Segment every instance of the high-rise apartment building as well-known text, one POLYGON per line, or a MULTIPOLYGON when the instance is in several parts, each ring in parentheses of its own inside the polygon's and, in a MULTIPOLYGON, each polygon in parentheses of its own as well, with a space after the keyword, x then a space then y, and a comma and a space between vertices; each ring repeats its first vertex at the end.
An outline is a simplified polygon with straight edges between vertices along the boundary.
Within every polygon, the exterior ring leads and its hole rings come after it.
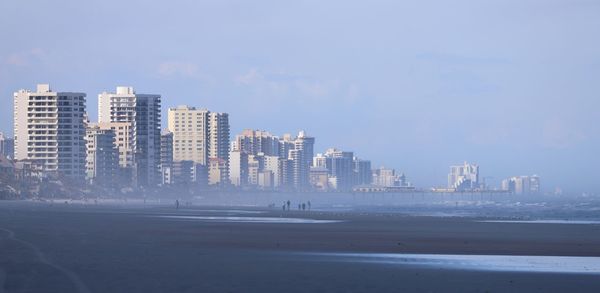
POLYGON ((235 186, 243 186, 247 185, 248 181, 248 154, 242 151, 238 150, 232 150, 230 153, 230 182, 235 186))
POLYGON ((210 112, 208 119, 208 136, 209 140, 208 147, 208 156, 210 161, 209 168, 209 184, 225 185, 229 184, 229 157, 230 135, 229 117, 227 113, 222 113, 210 112))
POLYGON ((372 176, 371 161, 367 160, 363 160, 355 157, 353 162, 354 166, 354 174, 355 178, 354 183, 356 185, 368 185, 372 183, 372 176))
POLYGON ((162 184, 172 184, 172 179, 171 177, 173 174, 172 170, 173 166, 173 133, 165 129, 161 135, 161 160, 160 167, 162 179, 162 184))
MULTIPOLYGON (((315 139, 306 135, 305 131, 300 131, 297 137, 292 142, 293 149, 288 151, 288 159, 291 160, 292 180, 292 184, 295 189, 300 189, 300 190, 309 188, 309 176, 310 168, 314 154, 314 145, 315 139)), ((285 140, 283 144, 287 143, 285 140)))
POLYGON ((208 120, 210 111, 203 109, 197 109, 193 107, 185 106, 178 106, 177 108, 168 108, 168 129, 173 135, 173 160, 176 161, 188 160, 200 164, 206 165, 208 158, 208 147, 209 143, 208 135, 209 125, 208 120))
POLYGON ((14 155, 16 160, 31 160, 33 164, 45 172, 79 181, 85 178, 86 151, 85 140, 85 128, 84 117, 86 109, 86 94, 77 92, 56 92, 51 90, 49 84, 38 84, 36 91, 20 90, 14 93, 14 135, 15 143, 14 155))
POLYGON ((211 112, 205 109, 199 109, 185 105, 168 109, 168 130, 173 133, 173 162, 186 161, 191 161, 198 165, 208 166, 207 172, 209 184, 229 184, 229 149, 230 139, 228 114, 211 112))
POLYGON ((86 135, 86 147, 87 151, 86 164, 86 179, 87 179, 94 184, 101 185, 108 185, 113 184, 119 173, 119 156, 118 149, 115 145, 115 134, 114 130, 108 129, 103 129, 93 123, 87 126, 86 135))
POLYGON ((466 161, 463 165, 451 166, 450 168, 450 172, 448 175, 448 187, 458 191, 465 191, 472 190, 480 188, 479 175, 479 166, 474 164, 468 164, 466 161))
POLYGON ((167 130, 168 131, 164 131, 161 135, 161 168, 166 167, 172 167, 174 159, 173 158, 174 154, 173 153, 173 137, 174 137, 173 133, 167 130))
POLYGON ((0 154, 1 154, 6 157, 12 159, 14 159, 14 139, 6 136, 2 133, 0 131, 0 154))
POLYGON ((353 187, 354 175, 354 163, 353 165, 354 156, 353 152, 342 151, 335 149, 328 149, 325 154, 326 160, 326 164, 331 180, 334 180, 335 182, 336 189, 341 190, 349 190, 353 187))
POLYGON ((406 180, 406 176, 402 173, 398 174, 395 169, 390 169, 383 167, 379 167, 381 168, 372 170, 372 184, 376 186, 385 187, 409 187, 410 183, 406 180))
POLYGON ((236 150, 242 151, 250 155, 255 155, 262 152, 265 156, 279 156, 279 138, 270 134, 269 132, 261 130, 256 130, 244 129, 241 134, 237 135, 234 142, 234 146, 236 150))
POLYGON ((128 122, 100 122, 95 124, 99 129, 106 130, 112 130, 115 136, 114 145, 118 152, 118 159, 119 167, 122 168, 131 169, 134 163, 133 160, 133 156, 134 152, 133 148, 134 134, 133 130, 132 123, 128 122))
POLYGON ((152 186, 161 183, 160 169, 161 109, 161 96, 152 94, 137 94, 132 87, 117 87, 115 93, 102 92, 98 97, 99 123, 118 122, 126 122, 131 123, 132 137, 132 141, 130 145, 130 150, 133 154, 133 159, 134 179, 137 186, 152 186))
POLYGON ((271 173, 273 176, 272 186, 273 188, 277 188, 281 185, 282 179, 281 164, 282 159, 278 156, 264 156, 264 162, 263 171, 267 171, 271 173))
POLYGON ((508 192, 515 194, 538 194, 540 191, 540 178, 536 174, 532 176, 516 176, 506 179, 502 181, 501 189, 508 192))

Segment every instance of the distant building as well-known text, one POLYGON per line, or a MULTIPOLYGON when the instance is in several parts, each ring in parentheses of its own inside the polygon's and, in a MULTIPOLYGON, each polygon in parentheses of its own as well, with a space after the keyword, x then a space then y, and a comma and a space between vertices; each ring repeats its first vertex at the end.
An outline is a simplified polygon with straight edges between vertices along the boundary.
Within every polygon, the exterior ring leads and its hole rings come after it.
POLYGON ((242 151, 238 150, 232 150, 230 153, 230 181, 232 185, 240 187, 248 185, 248 154, 242 151))
POLYGON ((133 146, 134 138, 132 123, 128 122, 100 122, 95 124, 96 127, 103 130, 110 130, 114 132, 115 138, 114 142, 115 146, 118 150, 119 158, 119 166, 122 168, 126 168, 130 169, 133 168, 134 164, 133 158, 134 156, 133 146))
POLYGON ((237 135, 234 141, 234 146, 235 150, 238 150, 246 153, 250 155, 255 155, 262 152, 266 156, 279 156, 279 138, 270 134, 268 131, 258 130, 244 129, 241 134, 237 135))
POLYGON ((160 168, 162 179, 161 184, 173 184, 174 182, 172 178, 173 172, 173 133, 165 129, 161 134, 161 157, 160 168))
MULTIPOLYGON (((161 182, 160 166, 161 156, 160 150, 161 140, 161 96, 153 94, 137 94, 132 87, 123 87, 121 86, 117 88, 115 93, 102 92, 98 97, 98 104, 99 124, 115 122, 126 123, 130 123, 131 131, 131 140, 128 152, 132 152, 132 158, 134 179, 137 186, 155 186, 161 182)), ((120 150, 120 156, 127 156, 123 154, 120 150)))
POLYGON ((327 168, 323 167, 311 167, 309 176, 310 180, 311 186, 317 190, 321 191, 325 191, 329 190, 329 171, 327 168))
POLYGON ((218 158, 209 158, 208 171, 208 183, 211 185, 224 185, 229 179, 229 175, 228 164, 225 160, 218 158))
POLYGON ((85 178, 86 151, 85 142, 85 131, 84 115, 86 111, 86 94, 78 92, 56 92, 51 90, 49 84, 38 84, 35 92, 27 90, 20 90, 14 93, 14 158, 18 160, 31 160, 45 173, 52 174, 82 182, 85 178))
MULTIPOLYGON (((288 150, 288 160, 291 160, 292 180, 292 184, 295 189, 300 190, 309 189, 309 175, 310 167, 312 164, 312 159, 314 155, 314 148, 315 138, 306 135, 305 131, 300 131, 297 137, 292 142, 293 149, 288 150)), ((284 141, 284 142, 285 148, 289 147, 289 141, 284 141)))
POLYGON ((334 183, 335 189, 344 191, 351 190, 354 184, 354 156, 353 152, 342 151, 335 149, 328 149, 325 154, 326 160, 327 169, 329 170, 330 180, 334 180, 335 184, 334 183))
POLYGON ((209 127, 209 135, 208 156, 210 161, 209 168, 209 184, 228 185, 229 183, 229 157, 230 135, 229 117, 227 113, 221 113, 211 112, 208 119, 209 127), (219 177, 215 175, 219 173, 219 177))
POLYGON ((355 175, 354 185, 368 185, 372 183, 372 176, 371 161, 367 160, 362 160, 355 157, 353 162, 354 166, 354 177, 355 175))
POLYGON ((259 171, 257 175, 257 184, 259 188, 268 190, 269 189, 273 189, 274 187, 274 176, 273 172, 266 170, 262 171, 259 171))
POLYGON ((201 164, 206 164, 209 156, 209 111, 205 109, 198 109, 184 105, 168 109, 168 129, 173 135, 173 161, 189 160, 201 164))
POLYGON ((448 187, 457 191, 465 191, 478 189, 480 188, 479 175, 479 166, 465 162, 463 165, 451 166, 450 168, 450 172, 448 175, 448 187))
POLYGON ((0 185, 5 185, 11 182, 15 177, 15 169, 16 171, 15 163, 4 155, 0 154, 0 185))
POLYGON ((183 160, 179 161, 174 161, 170 170, 171 174, 171 180, 172 180, 171 184, 184 185, 192 185, 195 181, 195 162, 190 160, 183 160))
POLYGON ((173 133, 167 130, 161 134, 161 170, 165 168, 173 167, 173 133))
POLYGON ((501 189, 508 192, 515 194, 538 194, 540 191, 540 178, 536 174, 532 176, 517 176, 508 178, 502 181, 501 189))
POLYGON ((263 153, 259 153, 256 155, 248 155, 248 184, 254 185, 258 185, 258 174, 263 171, 264 171, 264 155, 263 153))
POLYGON ((304 131, 300 131, 297 137, 286 134, 281 138, 272 135, 267 131, 247 129, 237 136, 231 144, 231 178, 234 185, 246 183, 250 186, 263 189, 278 188, 290 190, 305 190, 310 189, 309 174, 313 153, 315 139, 306 135, 304 131), (240 178, 244 171, 247 179, 240 178), (243 154, 247 154, 247 164, 245 158, 243 154))
POLYGON ((316 167, 323 168, 327 170, 328 170, 327 159, 328 159, 324 154, 320 153, 319 153, 314 157, 313 158, 312 167, 316 167))
POLYGON ((103 129, 93 123, 87 126, 86 135, 86 147, 87 151, 86 164, 86 177, 92 184, 108 186, 114 184, 119 172, 119 156, 118 149, 115 145, 115 134, 113 130, 109 129, 103 129))
MULTIPOLYGON (((229 149, 230 139, 228 114, 211 112, 206 109, 198 109, 193 107, 183 105, 175 108, 169 108, 168 113, 168 129, 173 135, 173 160, 175 163, 181 161, 193 161, 197 168, 204 170, 204 167, 198 167, 198 165, 202 165, 206 167, 206 172, 208 183, 212 185, 228 185, 230 181, 230 168, 229 149)), ((194 176, 198 179, 198 175, 194 176)))
POLYGON ((0 155, 2 155, 10 159, 14 159, 14 139, 6 136, 2 133, 0 131, 0 155))
POLYGON ((372 185, 380 187, 411 187, 410 183, 406 179, 404 173, 397 174, 395 169, 390 169, 383 167, 378 168, 380 169, 374 169, 372 172, 372 185))
POLYGON ((264 156, 263 168, 263 172, 269 171, 273 176, 272 187, 275 188, 279 188, 283 179, 282 178, 281 165, 281 161, 284 160, 277 156, 264 156))

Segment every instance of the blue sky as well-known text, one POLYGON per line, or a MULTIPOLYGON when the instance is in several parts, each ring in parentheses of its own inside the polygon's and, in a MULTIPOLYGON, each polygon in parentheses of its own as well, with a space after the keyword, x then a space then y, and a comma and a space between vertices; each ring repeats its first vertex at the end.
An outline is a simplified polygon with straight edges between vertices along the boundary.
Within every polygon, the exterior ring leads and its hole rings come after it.
POLYGON ((97 118, 97 93, 123 85, 133 85, 139 93, 162 93, 164 107, 186 104, 230 113, 233 134, 245 128, 266 129, 278 135, 303 129, 317 138, 317 150, 333 147, 354 151, 358 156, 372 160, 375 167, 383 165, 401 170, 418 186, 445 185, 449 165, 468 161, 480 164, 483 175, 496 185, 505 176, 539 174, 547 190, 557 186, 574 191, 600 191, 600 31, 600 2, 571 0, 519 1, 255 1, 25 1, 0 2, 0 100, 7 106, 0 109, 0 129, 10 132, 12 121, 12 92, 21 88, 34 88, 36 83, 49 82, 55 90, 87 92, 90 117, 97 118))

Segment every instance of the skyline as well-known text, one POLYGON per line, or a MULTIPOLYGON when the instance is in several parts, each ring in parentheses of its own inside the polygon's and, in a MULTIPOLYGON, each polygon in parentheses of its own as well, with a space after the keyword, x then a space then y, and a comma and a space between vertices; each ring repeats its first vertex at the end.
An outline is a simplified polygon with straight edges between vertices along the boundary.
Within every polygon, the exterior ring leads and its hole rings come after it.
MULTIPOLYGON (((344 5, 339 13, 334 13, 334 2, 316 5, 306 2, 280 6, 275 2, 264 2, 251 5, 238 2, 202 3, 180 2, 170 11, 128 3, 115 10, 115 1, 84 8, 68 5, 41 3, 36 9, 26 8, 33 21, 25 26, 18 21, 25 3, 0 3, 7 16, 1 20, 0 37, 13 45, 0 47, 0 95, 4 103, 12 103, 12 93, 22 88, 31 89, 38 83, 49 83, 59 91, 81 91, 87 93, 89 116, 97 117, 95 97, 120 85, 132 85, 141 93, 157 93, 163 96, 163 109, 183 104, 230 113, 231 133, 236 134, 246 128, 266 130, 279 135, 303 129, 318 138, 315 149, 324 150, 329 147, 352 150, 373 161, 373 169, 382 165, 407 173, 416 186, 444 186, 449 166, 466 161, 479 163, 484 176, 494 176, 493 185, 510 176, 536 174, 544 178, 545 188, 561 187, 565 190, 596 191, 600 190, 596 169, 600 162, 597 152, 600 148, 597 92, 600 46, 591 36, 597 34, 600 20, 592 18, 600 6, 590 1, 556 2, 501 2, 474 5, 437 3, 440 10, 432 10, 424 20, 414 19, 410 13, 428 11, 426 4, 388 3, 378 2, 368 7, 355 4, 344 5), (150 22, 109 25, 94 20, 105 14, 116 20, 126 20, 131 12, 170 22, 165 25, 150 22), (57 14, 56 20, 40 28, 38 18, 50 12, 57 14), (71 23, 63 18, 80 21, 89 31, 84 34, 68 27, 71 23), (63 45, 76 40, 75 52, 65 52, 63 45), (494 9, 500 9, 505 19, 494 16, 494 9), (229 15, 224 22, 211 15, 229 15), (252 9, 254 17, 246 16, 243 9, 252 9), (173 28, 181 28, 181 34, 171 33, 173 28)), ((0 129, 11 134, 12 109, 7 106, 0 111, 0 129)))

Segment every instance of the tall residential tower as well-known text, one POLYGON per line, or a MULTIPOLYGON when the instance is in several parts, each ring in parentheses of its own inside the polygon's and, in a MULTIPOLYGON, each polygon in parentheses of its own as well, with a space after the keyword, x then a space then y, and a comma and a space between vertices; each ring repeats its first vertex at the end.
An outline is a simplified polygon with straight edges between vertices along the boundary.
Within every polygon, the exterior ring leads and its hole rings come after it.
POLYGON ((86 94, 78 92, 56 92, 51 90, 49 84, 38 84, 35 92, 27 90, 20 90, 14 93, 14 133, 15 145, 14 154, 16 160, 31 160, 33 164, 48 173, 76 180, 83 180, 85 176, 86 149, 85 142, 85 126, 84 119, 86 108, 86 94))
POLYGON ((134 179, 137 186, 153 186, 161 183, 160 170, 160 150, 161 128, 161 96, 153 94, 136 94, 132 87, 117 87, 115 93, 102 92, 98 97, 98 101, 99 123, 131 123, 132 141, 129 149, 132 153, 132 160, 134 172, 134 179))

